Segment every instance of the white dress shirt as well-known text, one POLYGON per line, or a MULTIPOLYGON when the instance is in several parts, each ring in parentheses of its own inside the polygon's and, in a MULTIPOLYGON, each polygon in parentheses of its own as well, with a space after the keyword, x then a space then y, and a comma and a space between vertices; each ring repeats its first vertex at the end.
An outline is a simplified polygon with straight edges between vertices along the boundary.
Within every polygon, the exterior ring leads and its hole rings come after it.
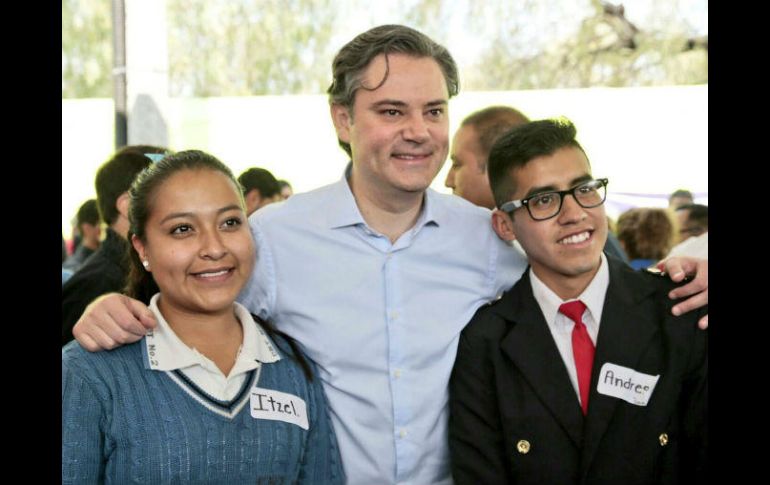
POLYGON ((575 324, 570 318, 559 312, 559 306, 569 301, 580 300, 587 306, 582 318, 592 342, 596 345, 604 302, 609 283, 609 270, 605 255, 602 252, 600 266, 595 276, 578 298, 567 300, 563 300, 542 282, 530 268, 530 278, 533 294, 538 303, 564 363, 579 402, 580 398, 577 376, 577 372, 573 356, 571 335, 575 324))
POLYGON ((491 213, 456 196, 440 194, 428 188, 418 221, 394 243, 366 224, 359 210, 346 179, 262 208, 249 217, 257 248, 257 263, 252 277, 238 299, 256 314, 274 321, 277 327, 296 339, 317 366, 326 392, 347 478, 349 484, 451 484, 448 447, 448 382, 455 359, 460 333, 478 308, 514 284, 526 268, 526 257, 500 240, 491 228, 491 213))
POLYGON ((676 256, 687 256, 701 258, 708 260, 708 231, 698 236, 691 237, 673 247, 667 257, 676 256))

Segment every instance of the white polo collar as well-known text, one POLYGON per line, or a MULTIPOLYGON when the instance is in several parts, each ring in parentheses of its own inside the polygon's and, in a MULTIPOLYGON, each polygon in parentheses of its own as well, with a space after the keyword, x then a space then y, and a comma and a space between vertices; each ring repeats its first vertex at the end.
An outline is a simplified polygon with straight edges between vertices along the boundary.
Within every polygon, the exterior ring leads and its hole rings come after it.
MULTIPOLYGON (((158 322, 157 328, 146 333, 144 341, 145 367, 153 370, 164 371, 171 371, 197 365, 205 365, 209 360, 195 349, 188 346, 176 335, 161 313, 158 307, 159 293, 152 297, 149 308, 155 315, 158 322)), ((271 363, 277 361, 281 358, 274 345, 261 327, 253 318, 245 307, 235 301, 234 306, 235 315, 241 323, 243 330, 243 340, 234 366, 231 375, 250 370, 257 367, 261 363, 271 363)))
POLYGON ((585 304, 595 323, 595 329, 598 333, 598 328, 601 318, 605 298, 609 283, 609 270, 605 254, 601 253, 601 259, 600 266, 595 276, 586 288, 577 298, 569 300, 563 300, 552 290, 541 281, 530 268, 530 278, 533 294, 539 305, 547 322, 551 323, 555 321, 561 304, 573 300, 580 300, 585 304))

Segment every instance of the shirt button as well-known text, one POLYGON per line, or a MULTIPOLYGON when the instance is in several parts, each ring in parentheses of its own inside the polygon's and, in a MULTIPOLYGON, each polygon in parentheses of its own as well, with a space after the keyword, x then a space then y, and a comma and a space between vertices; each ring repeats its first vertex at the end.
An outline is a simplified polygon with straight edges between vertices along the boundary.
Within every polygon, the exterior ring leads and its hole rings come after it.
POLYGON ((666 432, 659 435, 659 441, 661 446, 666 446, 668 443, 669 438, 666 432))
POLYGON ((396 311, 391 311, 390 314, 390 319, 393 320, 397 319, 399 317, 399 313, 396 311))
POLYGON ((401 429, 399 432, 399 437, 403 439, 404 438, 406 437, 407 433, 408 432, 404 429, 401 429))
POLYGON ((517 443, 517 451, 521 454, 527 454, 530 450, 530 443, 526 440, 519 440, 517 443))
POLYGON ((397 379, 401 377, 401 371, 400 369, 396 369, 394 372, 394 377, 397 379))

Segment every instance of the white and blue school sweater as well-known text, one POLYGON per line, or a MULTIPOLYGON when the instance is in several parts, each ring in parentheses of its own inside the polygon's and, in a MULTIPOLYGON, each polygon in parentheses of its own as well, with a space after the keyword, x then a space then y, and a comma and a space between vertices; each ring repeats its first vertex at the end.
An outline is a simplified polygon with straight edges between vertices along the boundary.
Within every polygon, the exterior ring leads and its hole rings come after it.
POLYGON ((115 350, 92 353, 85 351, 75 340, 62 348, 62 484, 69 484, 247 484, 344 484, 344 476, 336 440, 330 423, 320 379, 308 382, 285 340, 275 337, 281 359, 272 363, 263 363, 248 375, 239 393, 229 402, 218 401, 200 389, 179 371, 159 371, 150 369, 143 339, 115 350), (295 423, 252 417, 252 407, 275 407, 275 402, 268 402, 269 395, 253 396, 255 387, 288 394, 305 401, 308 430, 295 423))

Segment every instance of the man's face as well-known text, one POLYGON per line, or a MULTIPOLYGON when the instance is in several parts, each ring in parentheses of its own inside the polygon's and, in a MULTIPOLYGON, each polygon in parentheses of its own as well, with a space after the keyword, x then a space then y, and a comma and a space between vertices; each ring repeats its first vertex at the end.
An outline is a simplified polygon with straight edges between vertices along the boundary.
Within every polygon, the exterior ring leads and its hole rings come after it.
MULTIPOLYGON (((555 291, 567 281, 572 281, 571 285, 585 287, 593 277, 600 264, 600 254, 606 241, 608 228, 604 205, 588 209, 581 207, 572 195, 565 195, 559 214, 552 218, 539 221, 533 219, 525 207, 515 210, 509 220, 513 232, 525 251, 535 274, 547 285, 555 291)), ((512 175, 517 189, 511 200, 523 199, 539 193, 559 190, 567 190, 592 179, 589 163, 583 151, 574 147, 565 147, 548 156, 535 158, 523 167, 513 170, 512 175)))
MULTIPOLYGON (((403 193, 422 193, 432 182, 447 157, 448 147, 448 92, 444 76, 437 62, 429 57, 417 58, 401 54, 389 54, 388 59, 388 76, 383 85, 373 91, 361 88, 356 92, 352 113, 342 106, 333 104, 331 111, 339 139, 351 145, 353 167, 352 182, 354 193, 378 194, 382 196, 397 196, 403 193)), ((385 56, 381 55, 373 59, 362 75, 363 86, 378 86, 385 74, 385 56)))
POLYGON ((705 232, 705 228, 689 220, 690 210, 684 209, 675 212, 678 223, 678 242, 680 243, 692 237, 701 235, 705 232))
POLYGON ((95 225, 85 222, 80 225, 80 231, 82 239, 82 243, 86 244, 90 248, 95 248, 99 246, 100 242, 101 230, 101 226, 98 222, 95 225))
POLYGON ((669 204, 669 208, 673 210, 681 206, 688 204, 692 204, 693 200, 689 197, 685 196, 675 196, 670 199, 669 204))
POLYGON ((474 204, 491 209, 495 208, 495 203, 486 171, 483 167, 486 167, 487 158, 481 151, 476 130, 473 126, 467 125, 461 127, 456 133, 452 142, 451 158, 452 164, 445 181, 445 186, 452 189, 454 194, 459 196, 474 204))

